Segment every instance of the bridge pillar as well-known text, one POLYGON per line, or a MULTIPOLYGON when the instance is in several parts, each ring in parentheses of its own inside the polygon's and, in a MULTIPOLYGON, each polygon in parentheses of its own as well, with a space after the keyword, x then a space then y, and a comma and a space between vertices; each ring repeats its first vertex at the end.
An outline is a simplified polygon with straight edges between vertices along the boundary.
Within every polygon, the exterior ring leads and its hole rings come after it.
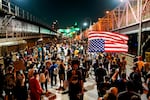
POLYGON ((9 13, 11 13, 11 9, 10 2, 8 2, 8 5, 9 13))
POLYGON ((2 10, 2 0, 0 0, 0 10, 2 10))
POLYGON ((19 7, 15 6, 15 15, 18 16, 19 16, 19 7))

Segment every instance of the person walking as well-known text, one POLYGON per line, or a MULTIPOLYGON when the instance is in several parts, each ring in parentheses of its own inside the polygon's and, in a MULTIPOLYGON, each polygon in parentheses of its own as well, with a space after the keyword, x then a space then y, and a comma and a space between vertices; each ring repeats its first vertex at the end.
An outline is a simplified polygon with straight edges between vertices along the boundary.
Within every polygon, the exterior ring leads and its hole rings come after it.
POLYGON ((41 72, 40 73, 40 81, 42 89, 44 90, 44 84, 45 86, 46 93, 48 91, 48 87, 47 89, 48 83, 48 77, 49 79, 48 70, 44 67, 43 67, 41 72))
POLYGON ((3 64, 0 64, 0 100, 2 99, 3 100, 4 99, 3 95, 4 85, 4 77, 3 68, 3 64))
POLYGON ((83 83, 82 74, 80 70, 79 71, 79 67, 80 63, 79 60, 75 60, 77 59, 73 60, 72 61, 72 69, 68 71, 70 72, 66 73, 68 74, 67 77, 68 75, 67 79, 68 77, 69 87, 69 96, 70 100, 83 100, 83 93, 84 95, 83 90, 83 83))
POLYGON ((39 73, 35 72, 34 73, 34 77, 32 77, 29 81, 29 85, 30 95, 30 99, 33 100, 40 100, 41 96, 41 95, 43 92, 43 91, 40 85, 39 78, 39 73))
POLYGON ((59 70, 58 75, 59 73, 60 86, 59 88, 64 90, 63 85, 60 84, 64 84, 65 76, 65 67, 63 61, 64 60, 62 60, 59 66, 59 70))
POLYGON ((100 97, 104 96, 100 93, 102 92, 99 90, 101 88, 99 87, 102 82, 104 82, 104 76, 108 75, 106 74, 106 70, 103 68, 102 67, 102 63, 100 63, 98 68, 97 68, 95 73, 97 86, 98 96, 100 97))
POLYGON ((57 68, 58 66, 55 62, 54 60, 53 62, 49 69, 49 73, 51 80, 51 87, 53 87, 54 86, 53 81, 54 79, 55 83, 56 86, 57 82, 57 73, 58 69, 57 68))

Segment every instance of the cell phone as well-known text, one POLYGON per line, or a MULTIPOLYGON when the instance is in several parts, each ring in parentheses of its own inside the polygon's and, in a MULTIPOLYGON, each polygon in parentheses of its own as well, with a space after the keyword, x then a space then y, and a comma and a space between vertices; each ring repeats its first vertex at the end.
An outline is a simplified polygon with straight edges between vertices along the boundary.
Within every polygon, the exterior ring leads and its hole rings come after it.
POLYGON ((119 69, 119 68, 117 68, 116 70, 118 73, 119 69))
POLYGON ((20 70, 20 73, 23 74, 23 70, 20 70))

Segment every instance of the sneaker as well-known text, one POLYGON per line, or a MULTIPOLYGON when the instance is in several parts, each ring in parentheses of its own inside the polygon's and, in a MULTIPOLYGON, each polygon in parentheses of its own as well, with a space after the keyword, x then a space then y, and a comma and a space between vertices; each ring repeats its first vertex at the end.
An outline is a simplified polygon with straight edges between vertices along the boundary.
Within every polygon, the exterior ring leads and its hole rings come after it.
POLYGON ((84 87, 84 92, 87 92, 88 90, 87 91, 84 87))
POLYGON ((61 87, 60 87, 55 90, 61 90, 61 87))
POLYGON ((62 94, 68 94, 69 92, 70 91, 66 91, 62 92, 62 94))

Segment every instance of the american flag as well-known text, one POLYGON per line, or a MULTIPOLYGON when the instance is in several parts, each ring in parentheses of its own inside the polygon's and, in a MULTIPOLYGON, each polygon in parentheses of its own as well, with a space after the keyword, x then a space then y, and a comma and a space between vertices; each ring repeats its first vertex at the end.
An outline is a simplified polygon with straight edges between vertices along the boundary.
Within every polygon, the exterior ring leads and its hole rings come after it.
POLYGON ((128 37, 126 35, 117 33, 110 32, 100 31, 90 31, 88 34, 88 51, 91 52, 128 52, 128 44, 127 46, 128 37))

